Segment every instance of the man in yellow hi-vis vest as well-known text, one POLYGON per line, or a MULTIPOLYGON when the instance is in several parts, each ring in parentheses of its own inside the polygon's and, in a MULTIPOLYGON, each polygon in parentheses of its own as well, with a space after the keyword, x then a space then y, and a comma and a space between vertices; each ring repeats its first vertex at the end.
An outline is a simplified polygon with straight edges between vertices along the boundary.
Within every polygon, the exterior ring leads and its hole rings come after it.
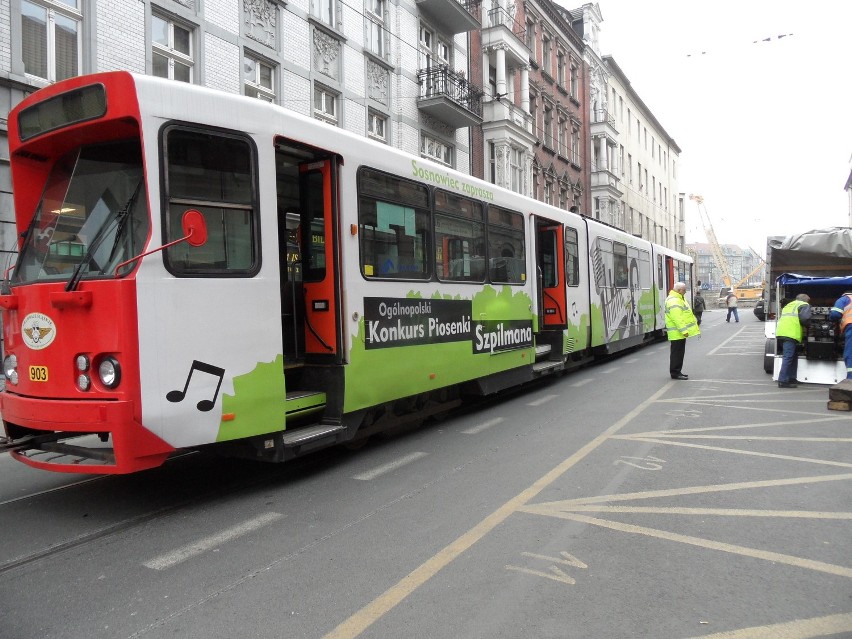
POLYGON ((803 328, 810 320, 812 313, 809 303, 810 297, 805 293, 797 295, 796 299, 784 306, 777 321, 776 330, 776 339, 782 351, 782 363, 778 378, 778 386, 782 388, 797 388, 797 368, 798 364, 797 347, 802 343, 803 335, 803 328))
POLYGON ((700 330, 693 312, 685 298, 686 286, 685 282, 676 282, 665 301, 665 314, 666 328, 671 347, 670 354, 670 374, 672 379, 685 380, 689 377, 681 372, 685 353, 685 342, 688 337, 700 335, 700 330))

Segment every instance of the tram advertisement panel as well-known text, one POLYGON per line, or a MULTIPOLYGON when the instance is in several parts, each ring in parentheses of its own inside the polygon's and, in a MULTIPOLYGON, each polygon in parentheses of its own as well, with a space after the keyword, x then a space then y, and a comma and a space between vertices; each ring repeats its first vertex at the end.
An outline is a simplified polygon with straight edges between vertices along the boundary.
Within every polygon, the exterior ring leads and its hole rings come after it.
POLYGON ((494 320, 472 321, 472 302, 468 300, 378 298, 368 297, 365 301, 365 349, 371 349, 466 341, 471 342, 473 354, 492 353, 530 347, 532 343, 532 320, 494 320))

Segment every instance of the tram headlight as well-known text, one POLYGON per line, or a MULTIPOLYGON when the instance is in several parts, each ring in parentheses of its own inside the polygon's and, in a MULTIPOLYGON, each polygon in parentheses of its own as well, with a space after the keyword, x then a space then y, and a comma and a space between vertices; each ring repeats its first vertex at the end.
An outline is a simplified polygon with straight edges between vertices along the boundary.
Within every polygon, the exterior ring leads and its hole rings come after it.
POLYGON ((77 379, 77 384, 81 391, 88 391, 91 385, 91 381, 88 375, 81 373, 77 379))
POLYGON ((18 381, 18 375, 17 368, 18 364, 16 355, 10 354, 3 359, 3 370, 6 380, 13 384, 17 385, 18 381))
POLYGON ((121 368, 118 361, 113 357, 109 356, 102 360, 98 368, 98 372, 101 383, 108 388, 114 388, 118 386, 121 380, 121 368))

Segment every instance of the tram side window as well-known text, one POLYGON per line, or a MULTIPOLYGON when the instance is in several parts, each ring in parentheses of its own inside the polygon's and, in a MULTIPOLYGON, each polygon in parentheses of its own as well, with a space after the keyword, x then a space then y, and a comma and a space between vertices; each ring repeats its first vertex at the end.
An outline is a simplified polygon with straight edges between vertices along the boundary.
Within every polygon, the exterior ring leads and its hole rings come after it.
POLYGON ((595 282, 598 289, 610 288, 613 284, 613 242, 607 239, 598 237, 596 241, 597 250, 593 256, 593 263, 595 282))
POLYGON ((657 269, 658 289, 665 290, 664 286, 663 271, 663 259, 662 255, 657 255, 657 269))
POLYGON ((628 272, 627 245, 617 242, 613 242, 613 255, 614 283, 616 288, 627 288, 629 279, 628 272))
POLYGON ((578 286, 579 282, 579 252, 578 233, 576 229, 569 227, 565 227, 566 264, 566 284, 569 286, 578 286))
POLYGON ((523 284, 526 280, 526 266, 524 220, 523 215, 512 211, 493 206, 488 209, 488 260, 490 281, 494 283, 515 284, 523 284))
POLYGON ((362 274, 368 278, 412 279, 421 280, 430 278, 429 251, 429 230, 430 224, 429 193, 426 187, 413 181, 400 179, 371 169, 361 168, 358 174, 360 255, 362 274))
POLYGON ((650 255, 648 251, 644 250, 639 250, 639 255, 638 259, 639 263, 639 284, 641 288, 646 290, 651 288, 652 280, 650 255))
POLYGON ((484 282, 485 270, 485 227, 481 203, 440 189, 434 193, 435 223, 435 267, 438 280, 484 282))
POLYGON ((166 250, 167 268, 176 275, 214 274, 229 276, 251 276, 259 267, 255 188, 254 151, 248 140, 235 136, 199 130, 171 127, 165 131, 166 192, 167 242, 184 237, 180 219, 187 209, 198 209, 207 222, 208 241, 198 248, 182 242, 166 250))

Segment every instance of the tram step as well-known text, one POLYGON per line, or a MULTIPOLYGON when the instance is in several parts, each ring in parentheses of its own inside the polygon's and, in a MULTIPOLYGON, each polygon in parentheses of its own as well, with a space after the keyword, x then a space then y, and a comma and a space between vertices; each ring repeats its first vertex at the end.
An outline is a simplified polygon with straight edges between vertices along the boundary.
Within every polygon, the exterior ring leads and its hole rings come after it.
POLYGON ((537 361, 544 356, 549 355, 552 349, 550 344, 539 344, 535 346, 536 356, 537 361))
POLYGON ((324 409, 326 402, 326 393, 315 391, 290 391, 286 393, 286 402, 285 411, 288 416, 302 415, 324 409))
POLYGON ((282 440, 284 447, 291 447, 302 446, 308 443, 323 439, 346 429, 342 424, 320 424, 318 425, 298 429, 294 431, 285 431, 283 435, 282 440))
POLYGON ((539 375, 552 371, 554 369, 560 369, 563 367, 563 363, 559 361, 544 361, 540 362, 533 363, 533 370, 534 374, 539 375))

